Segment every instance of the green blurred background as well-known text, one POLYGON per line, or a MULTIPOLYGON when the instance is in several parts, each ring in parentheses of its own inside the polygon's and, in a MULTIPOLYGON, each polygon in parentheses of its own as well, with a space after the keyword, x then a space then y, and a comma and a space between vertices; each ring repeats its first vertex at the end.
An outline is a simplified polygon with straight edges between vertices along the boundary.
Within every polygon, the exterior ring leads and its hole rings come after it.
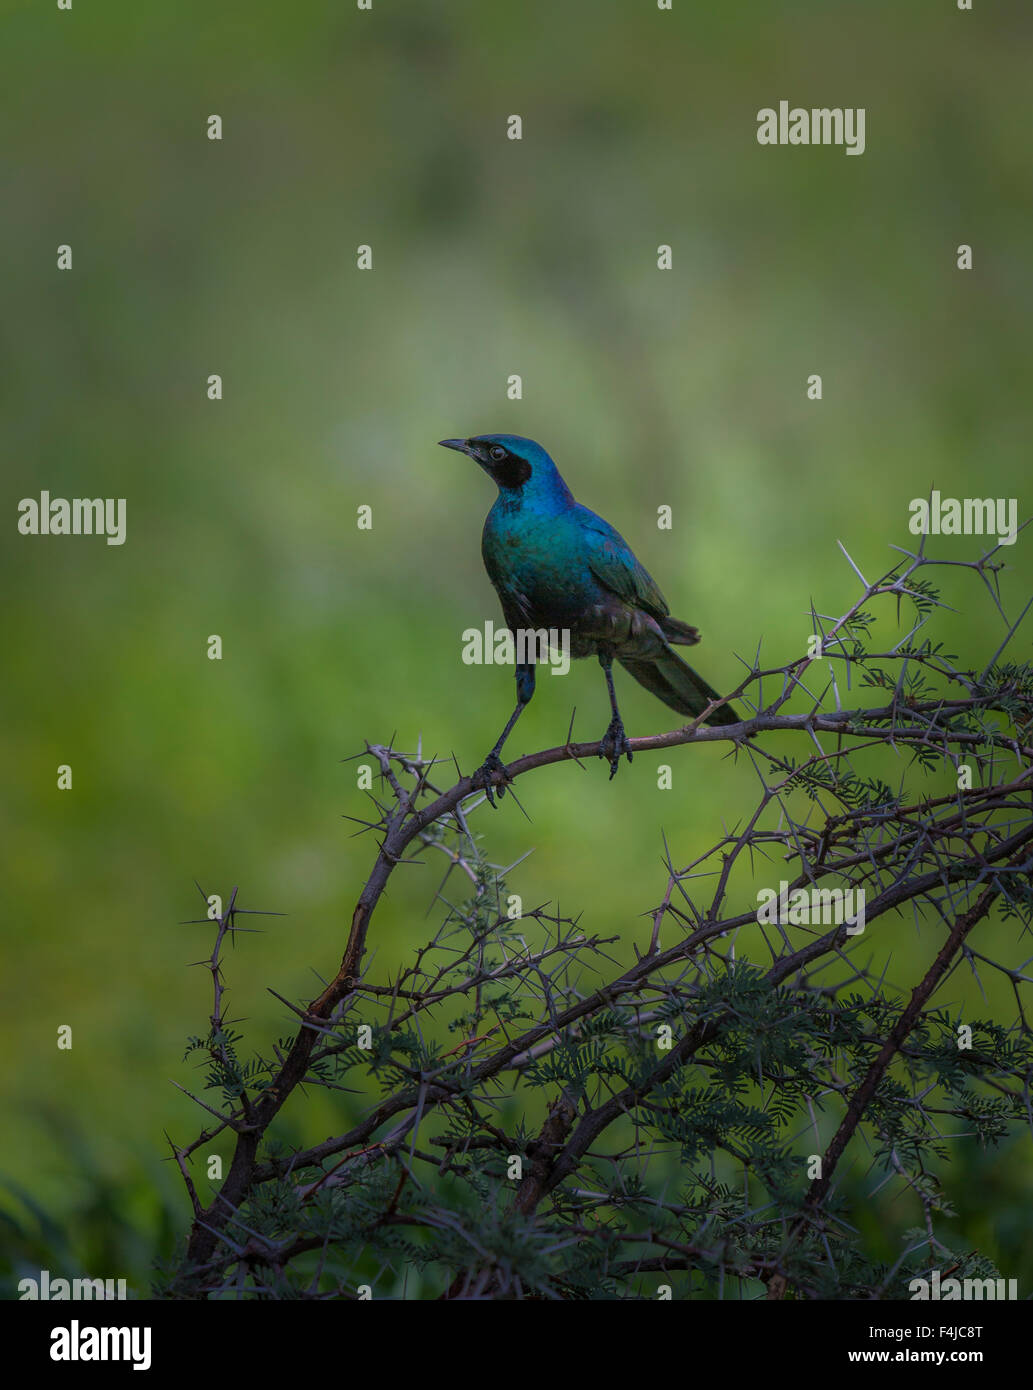
MULTIPOLYGON (((364 813, 351 756, 370 738, 480 762, 512 707, 512 674, 459 663, 461 630, 501 616, 479 558, 479 532, 493 492, 474 465, 435 446, 441 437, 511 430, 543 441, 580 498, 620 527, 679 615, 704 630, 697 666, 728 689, 762 640, 768 665, 799 654, 810 631, 809 605, 838 614, 857 594, 836 537, 870 575, 908 543, 908 502, 923 494, 1016 496, 1029 514, 1030 348, 1029 7, 983 5, 963 14, 945 0, 656 6, 653 0, 498 3, 250 3, 50 7, 6 0, 3 23, 4 476, 3 880, 4 891, 2 1211, 11 1249, 79 1274, 127 1276, 139 1291, 187 1215, 162 1132, 188 1139, 198 1114, 166 1079, 195 1082, 182 1042, 207 1026, 208 977, 186 967, 210 947, 194 885, 283 913, 230 957, 231 1010, 260 1042, 289 1030, 285 1011, 265 990, 306 997, 335 968, 372 848, 341 816, 364 813), (780 101, 867 109, 867 152, 758 146, 756 112, 780 101), (127 498, 128 542, 18 536, 17 501, 40 494, 127 498), (360 243, 373 245, 374 271, 355 269, 360 243), (656 270, 658 244, 673 246, 674 270, 656 270), (825 399, 807 401, 806 378, 821 373, 825 399), (974 270, 955 268, 961 242, 974 246, 974 270), (523 141, 505 139, 509 114, 523 116, 523 141), (73 246, 73 271, 55 269, 60 243, 73 246), (674 530, 657 530, 656 507, 673 506, 674 530), (73 1051, 56 1050, 58 1025, 72 1025, 73 1051), (223 376, 224 400, 206 399, 209 374, 223 376), (209 114, 223 117, 222 142, 205 138, 209 114), (373 506, 373 530, 356 529, 358 505, 373 506), (210 633, 222 635, 224 660, 206 659, 210 633), (507 400, 509 374, 522 375, 524 400, 507 400), (56 789, 61 763, 73 766, 74 790, 56 789)), ((752 773, 704 747, 673 754, 674 792, 657 792, 654 761, 642 758, 607 786, 605 766, 550 768, 522 785, 530 826, 510 801, 489 823, 488 854, 502 864, 533 848, 510 887, 641 945, 663 886, 661 829, 686 864, 751 805, 752 773)), ((1028 1135, 955 1164, 958 1245, 1017 1260, 1033 1178, 1028 1135)), ((564 680, 544 677, 509 751, 560 743, 576 704, 575 737, 599 737, 609 714, 596 663, 579 663, 564 680)), ((412 957, 439 877, 435 866, 396 876, 374 922, 378 971, 412 957)), ((974 578, 958 571, 951 649, 981 666, 1004 634, 974 578)), ((619 686, 630 734, 657 733, 678 720, 624 677, 619 686)), ((915 1210, 898 1197, 866 1220, 892 1260, 915 1210)), ((1033 585, 1030 547, 1020 537, 1003 580, 1006 605, 1016 615, 1033 585)), ((289 1135, 323 1137, 341 1118, 318 1101, 284 1116, 289 1135)), ((895 958, 900 986, 930 948, 910 932, 895 958)), ((933 553, 972 559, 981 542, 941 539, 933 553)), ((1001 953, 1027 954, 999 927, 1001 953)), ((939 1002, 968 997, 958 976, 939 1002)))

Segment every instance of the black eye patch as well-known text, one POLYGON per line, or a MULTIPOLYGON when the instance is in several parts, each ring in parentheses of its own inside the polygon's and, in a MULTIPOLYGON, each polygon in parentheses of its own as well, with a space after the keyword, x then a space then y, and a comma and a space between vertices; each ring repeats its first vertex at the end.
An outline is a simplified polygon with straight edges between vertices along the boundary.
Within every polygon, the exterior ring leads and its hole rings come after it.
POLYGON ((530 478, 532 471, 531 465, 524 458, 507 453, 506 457, 501 461, 493 464, 492 473, 499 486, 506 488, 515 489, 519 488, 530 478))

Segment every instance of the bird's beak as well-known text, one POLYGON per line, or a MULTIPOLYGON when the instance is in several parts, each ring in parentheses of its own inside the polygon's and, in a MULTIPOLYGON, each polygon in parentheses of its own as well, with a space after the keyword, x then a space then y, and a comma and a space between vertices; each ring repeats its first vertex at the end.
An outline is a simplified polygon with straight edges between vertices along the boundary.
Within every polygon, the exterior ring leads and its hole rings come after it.
POLYGON ((446 439, 439 442, 440 446, 455 450, 469 455, 471 452, 466 441, 462 439, 446 439))

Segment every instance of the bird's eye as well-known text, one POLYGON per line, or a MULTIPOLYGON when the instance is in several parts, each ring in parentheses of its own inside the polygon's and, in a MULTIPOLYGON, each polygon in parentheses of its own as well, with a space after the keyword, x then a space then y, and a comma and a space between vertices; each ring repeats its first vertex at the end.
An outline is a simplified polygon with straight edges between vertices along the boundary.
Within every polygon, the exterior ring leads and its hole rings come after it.
POLYGON ((501 462, 506 456, 506 450, 500 446, 493 446, 490 450, 490 456, 494 461, 501 462))

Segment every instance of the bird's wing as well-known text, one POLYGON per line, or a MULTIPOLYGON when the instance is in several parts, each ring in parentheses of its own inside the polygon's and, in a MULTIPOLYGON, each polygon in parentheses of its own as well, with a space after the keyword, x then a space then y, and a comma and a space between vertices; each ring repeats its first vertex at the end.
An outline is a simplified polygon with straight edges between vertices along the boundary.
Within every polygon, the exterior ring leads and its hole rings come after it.
POLYGON ((637 559, 625 540, 612 526, 587 508, 579 507, 581 526, 588 552, 588 566, 597 580, 628 604, 644 610, 658 620, 668 617, 669 608, 655 581, 637 559))

